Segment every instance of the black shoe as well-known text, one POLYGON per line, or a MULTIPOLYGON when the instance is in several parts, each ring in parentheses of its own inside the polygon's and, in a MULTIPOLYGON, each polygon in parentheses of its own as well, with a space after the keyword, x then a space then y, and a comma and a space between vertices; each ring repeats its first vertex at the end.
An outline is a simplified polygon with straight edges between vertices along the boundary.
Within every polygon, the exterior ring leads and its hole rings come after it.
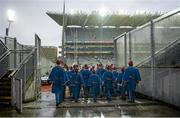
POLYGON ((107 98, 108 101, 112 101, 112 99, 111 98, 107 98))
POLYGON ((121 96, 120 98, 123 100, 126 100, 126 96, 122 95, 121 96))
POLYGON ((60 106, 59 105, 59 103, 56 103, 56 107, 60 106))
POLYGON ((135 103, 135 101, 133 100, 128 100, 129 103, 135 103))

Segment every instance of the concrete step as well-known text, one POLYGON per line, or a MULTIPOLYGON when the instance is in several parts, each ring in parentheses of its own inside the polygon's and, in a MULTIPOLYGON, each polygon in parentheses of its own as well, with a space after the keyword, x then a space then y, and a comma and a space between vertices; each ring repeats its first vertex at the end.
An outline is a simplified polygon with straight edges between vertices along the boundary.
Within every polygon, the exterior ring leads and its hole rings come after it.
POLYGON ((7 100, 11 100, 13 98, 10 96, 0 96, 0 100, 4 100, 2 99, 7 100))
POLYGON ((1 77, 0 82, 11 82, 11 79, 7 78, 2 78, 1 77))
POLYGON ((11 91, 11 85, 7 86, 1 86, 0 91, 4 90, 8 90, 11 91))
POLYGON ((2 101, 0 98, 0 106, 5 105, 5 104, 10 105, 11 104, 11 100, 2 99, 2 101))
POLYGON ((10 104, 11 102, 12 97, 11 96, 11 80, 7 78, 4 78, 0 80, 0 104, 10 104))
POLYGON ((7 90, 0 90, 0 96, 11 96, 11 91, 7 90))
POLYGON ((10 96, 0 96, 0 103, 3 104, 10 104, 11 102, 12 97, 10 96))
POLYGON ((12 79, 8 78, 9 74, 13 71, 11 71, 7 72, 4 76, 5 77, 0 78, 0 104, 10 104, 11 102, 12 97, 11 96, 11 80, 12 79))
POLYGON ((1 80, 0 85, 1 86, 7 86, 5 85, 10 86, 11 86, 11 81, 4 81, 2 82, 1 80))

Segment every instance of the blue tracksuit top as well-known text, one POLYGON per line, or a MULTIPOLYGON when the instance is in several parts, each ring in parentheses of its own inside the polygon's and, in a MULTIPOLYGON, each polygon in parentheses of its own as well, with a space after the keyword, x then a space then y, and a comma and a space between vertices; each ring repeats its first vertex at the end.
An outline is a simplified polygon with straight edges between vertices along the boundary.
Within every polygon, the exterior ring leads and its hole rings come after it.
POLYGON ((88 85, 92 87, 93 86, 94 86, 98 87, 100 84, 100 79, 98 75, 96 74, 92 74, 89 79, 88 85))
POLYGON ((102 77, 105 71, 106 70, 102 68, 98 68, 96 71, 96 73, 100 78, 101 80, 102 78, 102 77))
POLYGON ((105 86, 108 85, 108 86, 111 85, 112 85, 112 84, 115 80, 114 74, 112 72, 107 70, 103 75, 102 79, 104 82, 105 86))
POLYGON ((79 86, 84 85, 84 82, 80 73, 74 73, 73 72, 72 77, 69 82, 69 85, 72 86, 81 87, 79 86))
POLYGON ((87 87, 88 86, 88 82, 90 77, 92 73, 90 70, 86 69, 85 69, 81 72, 84 82, 85 85, 83 86, 87 87))
POLYGON ((120 72, 122 73, 118 73, 116 81, 118 82, 116 83, 121 83, 123 78, 124 72, 120 72))
POLYGON ((123 80, 128 81, 134 80, 135 81, 140 81, 141 79, 139 71, 136 67, 129 66, 131 67, 128 67, 125 71, 124 75, 123 76, 123 80))
POLYGON ((113 72, 115 79, 116 77, 117 79, 118 73, 115 69, 113 72))
POLYGON ((63 87, 66 80, 66 73, 62 67, 58 66, 57 66, 53 68, 49 76, 49 79, 52 83, 52 92, 55 93, 60 91, 61 89, 62 91, 62 85, 63 87))

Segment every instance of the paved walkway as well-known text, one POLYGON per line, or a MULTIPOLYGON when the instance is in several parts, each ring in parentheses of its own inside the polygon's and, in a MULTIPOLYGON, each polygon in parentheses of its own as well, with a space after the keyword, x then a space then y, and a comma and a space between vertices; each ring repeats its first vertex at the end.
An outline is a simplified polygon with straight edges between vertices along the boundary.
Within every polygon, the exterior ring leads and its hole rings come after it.
POLYGON ((138 99, 137 98, 136 103, 129 103, 126 101, 121 100, 117 97, 112 100, 114 101, 108 102, 104 99, 98 99, 96 104, 90 99, 82 99, 77 103, 68 99, 67 99, 58 107, 55 106, 55 104, 54 95, 47 91, 46 92, 42 92, 41 98, 35 102, 27 103, 23 105, 23 112, 22 114, 18 114, 15 110, 8 108, 0 108, 0 116, 3 117, 7 116, 9 117, 13 116, 14 117, 27 117, 25 116, 32 117, 52 117, 56 116, 61 117, 136 117, 134 116, 142 117, 146 116, 150 117, 157 116, 164 116, 168 117, 173 116, 180 116, 180 111, 170 108, 161 104, 157 102, 154 102, 142 99, 138 99))

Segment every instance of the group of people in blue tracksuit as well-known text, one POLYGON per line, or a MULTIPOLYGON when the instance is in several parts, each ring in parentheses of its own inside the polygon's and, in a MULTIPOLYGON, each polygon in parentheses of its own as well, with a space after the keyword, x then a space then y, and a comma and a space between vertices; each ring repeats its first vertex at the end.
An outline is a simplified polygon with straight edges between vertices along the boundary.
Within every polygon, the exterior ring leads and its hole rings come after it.
POLYGON ((137 84, 141 79, 140 74, 137 68, 133 66, 133 61, 129 61, 128 64, 129 66, 126 68, 122 67, 120 72, 119 70, 111 65, 107 65, 104 69, 102 64, 98 64, 96 70, 94 66, 91 69, 86 63, 80 71, 79 65, 75 64, 71 67, 70 68, 60 60, 56 61, 57 66, 54 67, 51 72, 49 76, 49 80, 51 81, 52 85, 52 93, 55 93, 56 102, 56 106, 57 106, 62 103, 66 95, 65 96, 66 90, 66 88, 68 88, 70 96, 70 98, 76 102, 78 102, 80 96, 87 98, 92 97, 94 102, 96 102, 98 97, 101 97, 106 96, 107 101, 111 101, 113 95, 120 95, 122 99, 126 98, 127 95, 128 97, 128 101, 130 102, 134 102, 135 100, 135 93, 137 84))

